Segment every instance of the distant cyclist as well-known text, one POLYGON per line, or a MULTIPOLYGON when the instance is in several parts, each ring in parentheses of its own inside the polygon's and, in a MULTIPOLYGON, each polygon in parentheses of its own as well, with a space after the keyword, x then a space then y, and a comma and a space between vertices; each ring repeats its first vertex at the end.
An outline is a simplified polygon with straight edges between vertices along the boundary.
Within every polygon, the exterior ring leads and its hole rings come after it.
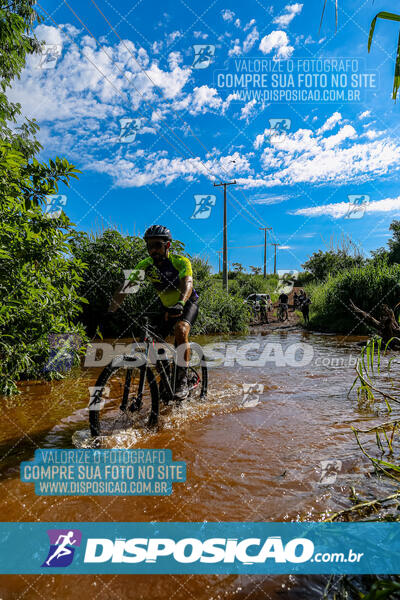
POLYGON ((260 299, 260 313, 261 321, 267 324, 269 323, 268 318, 268 312, 270 309, 270 304, 271 300, 269 294, 265 294, 267 295, 262 295, 260 299))
POLYGON ((288 320, 288 304, 289 298, 287 294, 283 292, 283 293, 280 294, 279 299, 279 310, 282 311, 283 315, 282 321, 287 320, 288 320))
MULTIPOLYGON (((165 338, 169 333, 174 333, 176 346, 184 346, 184 359, 186 366, 177 366, 177 373, 175 391, 175 399, 183 401, 189 394, 187 378, 187 367, 190 357, 189 332, 198 315, 198 295, 193 287, 192 268, 189 259, 181 255, 169 254, 172 238, 170 230, 162 225, 153 225, 146 230, 144 238, 149 256, 138 263, 129 278, 131 282, 137 281, 140 275, 140 271, 144 271, 145 277, 153 284, 162 304, 160 324, 160 335, 165 338)), ((114 297, 109 310, 113 313, 123 301, 118 290, 114 297)))
POLYGON ((298 292, 294 292, 293 297, 293 313, 297 307, 298 309, 299 303, 299 297, 297 293, 298 292))
POLYGON ((301 312, 302 312, 305 324, 309 324, 309 312, 311 301, 312 300, 305 295, 304 294, 303 299, 300 308, 301 312))

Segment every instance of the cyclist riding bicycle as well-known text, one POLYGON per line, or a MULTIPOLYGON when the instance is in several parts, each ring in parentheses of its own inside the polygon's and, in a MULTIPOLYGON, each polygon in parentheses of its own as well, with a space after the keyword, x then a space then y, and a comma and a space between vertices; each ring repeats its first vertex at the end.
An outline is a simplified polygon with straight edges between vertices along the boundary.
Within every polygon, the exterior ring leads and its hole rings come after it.
MULTIPOLYGON (((145 278, 153 284, 161 302, 162 308, 160 316, 159 333, 164 338, 173 332, 175 336, 175 344, 184 350, 183 359, 186 366, 177 366, 175 393, 175 399, 183 401, 189 394, 187 375, 187 368, 190 358, 189 334, 198 314, 198 295, 193 287, 192 268, 189 258, 169 253, 172 239, 170 230, 166 227, 159 225, 153 225, 146 230, 144 238, 149 256, 138 263, 129 278, 130 283, 138 280, 140 271, 144 271, 145 278)), ((119 290, 114 296, 108 311, 113 312, 119 307, 123 300, 119 290)))
POLYGON ((269 323, 268 318, 268 312, 270 309, 271 299, 269 294, 265 294, 267 295, 262 295, 260 299, 260 311, 261 321, 266 323, 267 324, 269 323))
POLYGON ((289 298, 287 294, 283 292, 283 293, 280 294, 279 299, 279 307, 283 312, 285 319, 283 320, 288 320, 288 304, 289 298))

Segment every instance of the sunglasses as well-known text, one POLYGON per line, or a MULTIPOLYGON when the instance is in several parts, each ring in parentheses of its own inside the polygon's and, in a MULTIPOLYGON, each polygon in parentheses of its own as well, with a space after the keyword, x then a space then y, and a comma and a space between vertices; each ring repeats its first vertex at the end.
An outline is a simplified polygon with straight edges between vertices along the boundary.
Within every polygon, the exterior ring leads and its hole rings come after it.
POLYGON ((147 248, 150 249, 156 249, 158 250, 162 248, 166 243, 167 242, 161 241, 155 241, 151 242, 146 242, 147 248))

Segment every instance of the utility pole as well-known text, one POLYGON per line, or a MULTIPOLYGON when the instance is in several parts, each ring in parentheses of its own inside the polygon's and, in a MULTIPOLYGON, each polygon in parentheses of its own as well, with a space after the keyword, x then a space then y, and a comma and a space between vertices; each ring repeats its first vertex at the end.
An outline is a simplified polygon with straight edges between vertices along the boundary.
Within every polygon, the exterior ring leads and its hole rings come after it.
POLYGON ((264 274, 264 278, 266 278, 266 273, 267 253, 267 231, 269 230, 273 231, 271 227, 267 228, 269 227, 262 228, 261 226, 259 229, 264 231, 264 274))
POLYGON ((224 209, 223 232, 223 289, 228 290, 228 277, 227 254, 227 194, 226 187, 229 185, 236 185, 236 180, 232 182, 222 182, 219 184, 214 183, 214 187, 224 186, 224 209))
POLYGON ((276 274, 276 257, 277 249, 276 251, 277 246, 279 246, 280 245, 276 243, 272 243, 270 244, 274 246, 274 274, 276 274))
POLYGON ((218 251, 217 250, 219 262, 219 268, 218 272, 221 273, 221 265, 220 267, 221 256, 222 250, 218 251))

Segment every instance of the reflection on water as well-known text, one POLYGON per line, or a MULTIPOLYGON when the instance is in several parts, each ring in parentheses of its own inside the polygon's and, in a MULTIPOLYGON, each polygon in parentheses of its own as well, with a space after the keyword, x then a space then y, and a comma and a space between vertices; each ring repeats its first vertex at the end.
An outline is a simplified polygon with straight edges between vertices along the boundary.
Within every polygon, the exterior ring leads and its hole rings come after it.
MULTIPOLYGON (((159 431, 149 431, 139 416, 132 429, 118 431, 109 442, 114 447, 171 448, 174 460, 187 462, 187 482, 175 485, 171 497, 36 497, 32 485, 19 482, 19 462, 33 457, 34 449, 45 447, 86 447, 90 444, 87 420, 88 387, 94 385, 99 369, 80 370, 67 379, 54 383, 28 382, 21 385, 22 396, 1 401, 2 423, 0 440, 2 489, 0 503, 4 521, 281 521, 314 520, 351 505, 349 498, 352 485, 364 501, 393 490, 390 481, 378 479, 372 472, 371 465, 359 450, 350 425, 366 429, 387 418, 384 402, 358 406, 354 394, 347 396, 355 375, 353 358, 359 355, 358 339, 293 332, 271 332, 268 336, 229 337, 229 344, 281 343, 284 353, 291 344, 309 343, 314 356, 306 366, 276 366, 272 361, 258 367, 235 364, 210 370, 209 394, 206 401, 189 402, 163 409, 159 431), (256 393, 244 399, 243 384, 257 384, 256 393)), ((163 599, 260 598, 319 598, 326 581, 323 577, 189 576, 64 576, 0 577, 0 597, 16 599, 31 582, 32 597, 74 597, 85 584, 86 598, 106 597, 163 599)), ((256 360, 261 352, 251 348, 246 355, 247 361, 256 360)), ((396 409, 389 417, 394 420, 400 412, 396 409)), ((209 343, 218 339, 197 339, 209 343)))

